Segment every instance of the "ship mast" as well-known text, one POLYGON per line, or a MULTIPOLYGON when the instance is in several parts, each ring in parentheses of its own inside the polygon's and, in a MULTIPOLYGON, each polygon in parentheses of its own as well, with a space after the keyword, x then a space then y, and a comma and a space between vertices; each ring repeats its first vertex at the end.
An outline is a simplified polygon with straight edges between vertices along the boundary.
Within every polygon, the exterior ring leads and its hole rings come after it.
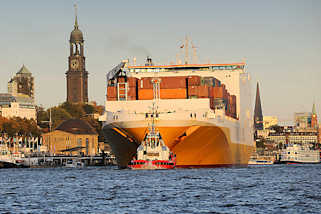
POLYGON ((160 99, 160 85, 161 79, 156 77, 151 80, 153 85, 153 97, 152 112, 151 117, 152 115, 152 124, 150 132, 154 135, 156 133, 155 130, 155 118, 158 117, 156 102, 160 99))
POLYGON ((188 49, 189 44, 189 40, 188 36, 186 36, 185 41, 185 58, 184 62, 185 64, 189 64, 189 47, 188 49))

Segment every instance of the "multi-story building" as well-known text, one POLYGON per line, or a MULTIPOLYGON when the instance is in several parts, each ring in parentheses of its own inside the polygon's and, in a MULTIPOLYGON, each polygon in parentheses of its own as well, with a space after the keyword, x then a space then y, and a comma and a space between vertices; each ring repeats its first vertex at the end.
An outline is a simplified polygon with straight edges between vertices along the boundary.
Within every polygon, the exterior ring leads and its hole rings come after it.
POLYGON ((52 154, 77 155, 81 154, 89 156, 93 156, 98 154, 98 134, 92 126, 87 122, 83 120, 77 119, 72 119, 65 121, 58 126, 54 131, 47 133, 43 134, 43 143, 47 148, 48 152, 52 154))
POLYGON ((32 77, 32 73, 27 69, 25 65, 22 66, 22 67, 16 74, 8 83, 8 93, 15 97, 17 101, 21 104, 28 105, 34 105, 35 101, 34 86, 34 78, 32 77))
POLYGON ((18 102, 17 101, 16 97, 15 97, 10 94, 0 94, 0 116, 7 118, 18 117, 29 119, 33 119, 36 120, 36 110, 34 106, 35 105, 28 105, 22 104, 18 102))
POLYGON ((264 129, 266 129, 270 128, 270 127, 278 124, 278 118, 275 116, 265 116, 263 117, 264 129))
POLYGON ((35 96, 34 91, 34 79, 31 72, 27 69, 24 64, 19 71, 18 71, 14 77, 12 77, 8 83, 8 93, 4 93, 0 94, 0 115, 7 118, 18 117, 29 119, 33 119, 36 120, 35 96))
POLYGON ((299 113, 295 113, 294 115, 294 119, 295 125, 297 128, 302 129, 310 128, 311 126, 312 113, 310 112, 301 112, 299 113))
POLYGON ((284 145, 285 144, 317 144, 318 142, 318 136, 317 132, 283 132, 279 133, 275 132, 270 132, 266 139, 274 142, 278 144, 280 143, 284 145))

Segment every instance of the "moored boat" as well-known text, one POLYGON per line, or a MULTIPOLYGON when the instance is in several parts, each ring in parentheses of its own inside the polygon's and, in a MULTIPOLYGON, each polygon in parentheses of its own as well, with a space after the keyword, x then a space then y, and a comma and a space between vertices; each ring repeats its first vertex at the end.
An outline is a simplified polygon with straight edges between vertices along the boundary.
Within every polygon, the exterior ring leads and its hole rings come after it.
POLYGON ((293 145, 289 145, 284 149, 281 151, 281 155, 280 162, 283 163, 293 164, 297 163, 301 164, 305 164, 320 163, 320 151, 317 149, 312 148, 310 145, 306 145, 294 144, 293 145))
POLYGON ((66 168, 82 168, 84 167, 84 163, 77 159, 71 159, 67 160, 64 166, 66 168))

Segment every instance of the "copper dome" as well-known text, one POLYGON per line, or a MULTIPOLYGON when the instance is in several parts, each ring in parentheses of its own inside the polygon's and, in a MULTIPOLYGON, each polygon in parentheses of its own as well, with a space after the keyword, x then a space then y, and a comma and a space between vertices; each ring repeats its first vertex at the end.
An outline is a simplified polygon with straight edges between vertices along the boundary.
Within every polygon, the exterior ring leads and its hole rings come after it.
POLYGON ((81 42, 85 41, 83 39, 83 35, 81 31, 77 28, 75 28, 71 33, 70 38, 70 42, 74 43, 75 42, 81 42))

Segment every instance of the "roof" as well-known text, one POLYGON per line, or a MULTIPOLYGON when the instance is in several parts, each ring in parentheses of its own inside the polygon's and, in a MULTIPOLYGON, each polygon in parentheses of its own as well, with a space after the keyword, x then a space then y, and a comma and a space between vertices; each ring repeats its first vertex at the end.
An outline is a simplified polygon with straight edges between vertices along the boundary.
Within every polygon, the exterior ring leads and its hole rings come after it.
POLYGON ((140 66, 128 66, 128 68, 182 68, 191 67, 195 68, 202 67, 222 66, 243 66, 246 64, 242 62, 243 63, 239 63, 223 64, 191 64, 173 65, 160 65, 154 66, 156 65, 140 66))
POLYGON ((78 42, 82 42, 84 41, 82 32, 77 28, 75 28, 71 33, 70 38, 70 42, 74 43, 78 42))
POLYGON ((70 119, 61 123, 55 130, 58 130, 74 134, 89 135, 98 135, 95 129, 86 121, 79 119, 70 119))
POLYGON ((21 69, 16 73, 19 74, 31 74, 31 72, 27 69, 25 65, 23 65, 21 69))

